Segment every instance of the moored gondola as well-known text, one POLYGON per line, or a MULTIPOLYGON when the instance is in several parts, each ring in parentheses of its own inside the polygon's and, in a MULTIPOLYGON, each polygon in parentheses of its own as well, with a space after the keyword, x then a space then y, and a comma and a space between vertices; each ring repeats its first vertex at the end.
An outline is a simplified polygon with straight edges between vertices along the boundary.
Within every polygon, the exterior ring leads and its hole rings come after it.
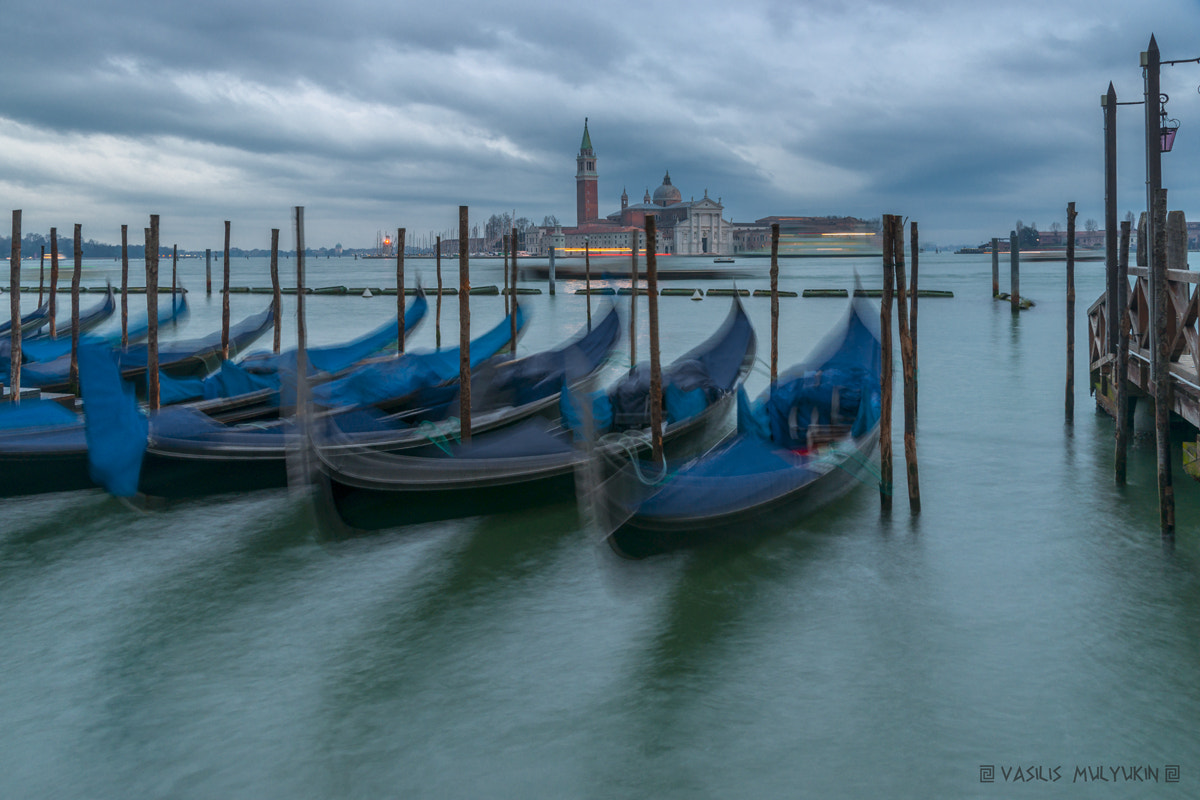
POLYGON ((717 539, 755 535, 796 521, 845 494, 874 471, 870 459, 879 437, 881 355, 878 311, 862 298, 856 298, 842 321, 808 358, 788 371, 753 404, 739 395, 738 432, 708 453, 688 463, 669 465, 663 482, 648 481, 631 466, 624 466, 608 479, 598 495, 598 515, 614 550, 622 555, 636 558, 717 539))
MULTIPOLYGON (((428 521, 521 509, 576 499, 578 473, 588 465, 589 453, 579 442, 582 436, 600 436, 596 447, 617 455, 649 449, 649 372, 641 364, 606 391, 592 396, 576 390, 561 403, 568 413, 561 420, 531 419, 520 425, 475 436, 467 443, 442 440, 396 454, 362 446, 354 437, 326 429, 317 447, 320 519, 336 529, 369 530, 428 521)), ((663 371, 667 411, 663 440, 674 446, 709 434, 725 417, 737 387, 754 361, 755 336, 739 300, 735 299, 728 318, 716 333, 663 371)))

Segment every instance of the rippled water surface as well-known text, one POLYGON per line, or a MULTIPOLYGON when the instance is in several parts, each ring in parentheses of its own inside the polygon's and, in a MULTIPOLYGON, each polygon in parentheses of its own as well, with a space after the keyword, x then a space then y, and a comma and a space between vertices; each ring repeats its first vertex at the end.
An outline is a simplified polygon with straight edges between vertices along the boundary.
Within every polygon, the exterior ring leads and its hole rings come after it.
MULTIPOLYGON (((1112 423, 1088 397, 1085 309, 1103 288, 1101 264, 1078 265, 1076 422, 1064 426, 1065 297, 1063 263, 1024 264, 1021 287, 1038 305, 1016 318, 992 298, 989 257, 924 253, 920 286, 954 291, 954 299, 923 299, 919 310, 921 515, 909 515, 900 468, 894 512, 881 517, 877 489, 866 485, 792 530, 766 531, 746 542, 632 562, 619 560, 582 525, 572 505, 388 531, 346 542, 322 543, 305 507, 284 490, 185 502, 150 513, 135 511, 97 491, 0 501, 0 796, 37 798, 616 797, 790 797, 1195 796, 1200 777, 1200 490, 1175 462, 1179 536, 1166 548, 1158 534, 1152 441, 1135 441, 1126 489, 1112 482, 1112 423), (1160 769, 1157 786, 1112 780, 1111 767, 1160 769), (1075 768, 1103 766, 1110 781, 1082 788, 1075 768), (1053 783, 1012 787, 1015 766, 1034 776, 1038 767, 1053 783), (1164 766, 1179 765, 1180 783, 1165 784, 1164 766)), ((307 302, 311 341, 324 344, 351 337, 395 313, 395 297, 311 296, 307 302)), ((729 310, 726 298, 661 298, 664 360, 681 354, 707 335, 729 310)), ((560 282, 558 295, 527 297, 533 317, 522 350, 547 348, 579 327, 586 311, 575 282, 560 282)), ((790 364, 845 310, 842 299, 782 299, 780 362, 790 364)), ((784 261, 781 288, 851 288, 856 267, 867 286, 879 284, 880 266, 868 259, 784 261)), ((310 260, 309 285, 394 286, 390 262, 310 260)), ((181 336, 202 335, 220 325, 220 296, 205 297, 202 259, 182 265, 193 313, 181 336)), ((503 317, 501 297, 474 296, 471 320, 481 329, 503 317)), ((266 261, 234 262, 234 285, 268 286, 266 261)), ((768 355, 769 299, 745 300, 768 355)), ((267 296, 232 295, 234 319, 261 309, 267 296)), ((501 283, 498 261, 473 264, 475 285, 501 283)), ((443 336, 457 343, 457 297, 442 308, 443 336)), ((433 262, 410 259, 407 273, 434 285, 433 262)), ((432 310, 412 345, 432 346, 436 336, 432 310)), ((118 275, 115 263, 91 265, 84 283, 118 275)), ((764 261, 738 285, 765 288, 764 261)), ((761 367, 749 380, 752 395, 767 382, 761 367)), ((294 338, 290 299, 285 338, 294 338)))

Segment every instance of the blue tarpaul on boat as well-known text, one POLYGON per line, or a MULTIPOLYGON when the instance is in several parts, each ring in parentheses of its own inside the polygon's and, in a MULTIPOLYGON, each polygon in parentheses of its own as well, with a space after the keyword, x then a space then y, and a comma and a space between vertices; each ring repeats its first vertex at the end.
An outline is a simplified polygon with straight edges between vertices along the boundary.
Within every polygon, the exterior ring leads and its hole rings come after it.
MULTIPOLYGON (((69 353, 71 348, 71 339, 68 326, 67 334, 53 339, 43 332, 34 337, 22 341, 22 355, 25 362, 47 362, 69 353)), ((187 319, 189 311, 185 295, 182 294, 168 306, 164 305, 159 308, 157 318, 160 329, 168 325, 176 325, 187 319)), ((142 314, 140 319, 127 327, 126 337, 129 342, 138 343, 146 338, 149 328, 147 314, 142 314)), ((86 336, 87 341, 111 347, 119 347, 121 340, 120 330, 103 333, 97 331, 89 332, 86 336)), ((0 343, 0 348, 7 356, 7 347, 0 343)))
MULTIPOLYGON (((286 459, 289 446, 297 446, 294 418, 277 419, 267 423, 227 424, 214 420, 195 406, 165 407, 150 417, 148 435, 141 435, 143 450, 136 465, 137 476, 132 482, 140 494, 169 498, 190 497, 287 485, 286 459)), ((367 412, 350 412, 351 405, 327 404, 323 414, 337 414, 347 427, 362 426, 371 431, 385 431, 387 441, 379 446, 407 446, 425 440, 424 435, 396 416, 380 421, 367 412)), ((473 357, 482 360, 503 348, 509 341, 511 326, 507 317, 497 327, 472 342, 473 357)), ((348 379, 362 371, 377 375, 381 365, 394 364, 400 372, 404 363, 436 355, 435 361, 451 360, 458 365, 457 348, 447 352, 409 354, 373 361, 348 373, 348 379)), ((89 415, 88 422, 103 430, 118 429, 119 417, 107 419, 89 415)), ((406 385, 407 399, 420 398, 425 384, 416 380, 406 385)), ((406 417, 417 422, 424 420, 423 409, 405 405, 406 417)), ((116 473, 104 485, 132 485, 126 473, 116 473)), ((93 394, 84 375, 84 399, 90 408, 93 394)), ((130 431, 126 438, 137 439, 140 429, 126 418, 130 431)), ((384 398, 388 403, 401 402, 405 398, 384 398)), ((94 384, 103 388, 109 384, 102 379, 94 384)))
MULTIPOLYGON (((22 361, 45 359, 38 356, 38 345, 45 345, 52 351, 57 351, 54 357, 70 350, 72 324, 69 311, 64 322, 61 313, 56 321, 54 336, 49 335, 48 314, 38 324, 22 325, 22 361)), ((94 307, 80 313, 77 328, 82 335, 100 325, 114 314, 116 303, 111 286, 109 286, 104 300, 94 307)), ((9 362, 11 343, 10 336, 4 336, 0 341, 0 359, 6 367, 9 362)), ((11 335, 11 320, 6 327, 6 331, 11 335)))
MULTIPOLYGON (((222 332, 217 331, 203 338, 171 341, 159 344, 159 371, 175 377, 202 376, 214 371, 222 359, 222 332)), ((27 364, 22 371, 22 384, 51 392, 68 390, 70 357, 68 353, 50 361, 27 364)), ((268 306, 263 312, 246 318, 229 329, 229 352, 231 358, 247 347, 272 327, 274 319, 273 306, 268 306)), ((123 377, 137 384, 139 393, 144 393, 149 348, 143 343, 131 345, 117 352, 119 368, 123 377)))
MULTIPOLYGON (((294 387, 298 352, 294 348, 280 353, 258 352, 247 354, 239 362, 225 361, 217 371, 203 378, 173 378, 166 374, 159 382, 163 406, 199 400, 235 399, 251 393, 262 394, 256 402, 265 409, 276 409, 281 405, 280 394, 283 389, 294 405, 294 387)), ((338 345, 306 348, 308 375, 329 377, 347 372, 368 359, 379 355, 398 341, 398 320, 393 318, 355 340, 338 345)), ((424 293, 420 292, 405 310, 405 334, 411 334, 425 317, 428 306, 424 293)), ((211 415, 214 409, 241 407, 238 417, 254 416, 240 403, 214 405, 205 411, 211 415)))
MULTIPOLYGON (((575 499, 576 474, 589 458, 586 449, 578 445, 585 426, 603 437, 597 446, 623 453, 648 445, 649 411, 648 369, 642 364, 604 392, 588 395, 579 384, 563 394, 558 406, 568 410, 564 420, 529 419, 525 423, 473 436, 469 444, 444 440, 403 452, 381 452, 361 446, 361 438, 329 430, 317 448, 319 477, 322 487, 322 520, 328 528, 365 530, 523 508, 575 499), (593 421, 584 426, 571 395, 587 398, 596 410, 593 421)), ((755 336, 739 301, 733 308, 718 332, 663 371, 667 408, 664 438, 670 442, 704 434, 724 416, 734 392, 753 360, 755 336)), ((612 325, 616 337, 616 313, 612 312, 599 325, 612 325)))
POLYGON ((873 471, 869 460, 879 437, 881 349, 879 335, 879 312, 864 299, 856 298, 841 323, 810 356, 787 372, 753 404, 740 392, 737 433, 707 454, 684 465, 669 465, 661 484, 645 478, 662 472, 661 466, 640 464, 640 471, 625 465, 607 481, 598 506, 602 523, 611 532, 607 541, 623 556, 640 557, 713 539, 756 534, 766 528, 791 523, 843 495, 873 471))

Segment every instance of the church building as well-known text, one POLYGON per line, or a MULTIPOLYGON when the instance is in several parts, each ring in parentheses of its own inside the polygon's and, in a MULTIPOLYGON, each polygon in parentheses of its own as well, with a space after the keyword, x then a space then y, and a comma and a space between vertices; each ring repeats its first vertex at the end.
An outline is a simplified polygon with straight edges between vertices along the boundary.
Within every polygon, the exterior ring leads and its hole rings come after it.
POLYGON ((646 215, 656 216, 657 236, 656 253, 668 255, 726 255, 733 252, 732 223, 723 219, 723 206, 719 199, 713 200, 705 189, 702 199, 683 201, 681 192, 672 182, 668 171, 652 196, 648 188, 641 203, 630 205, 627 192, 622 192, 619 210, 601 218, 599 213, 597 160, 586 121, 577 162, 576 182, 577 214, 576 226, 543 237, 547 246, 552 242, 569 250, 583 249, 585 242, 594 253, 610 248, 628 250, 635 234, 640 236, 638 246, 644 246, 644 228, 646 215))

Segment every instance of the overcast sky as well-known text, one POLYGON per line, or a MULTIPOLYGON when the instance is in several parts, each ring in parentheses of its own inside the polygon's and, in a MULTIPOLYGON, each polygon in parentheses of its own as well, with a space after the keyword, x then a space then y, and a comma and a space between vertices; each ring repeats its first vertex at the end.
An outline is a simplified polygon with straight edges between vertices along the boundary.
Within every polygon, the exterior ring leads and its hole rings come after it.
MULTIPOLYGON (((457 228, 457 206, 470 205, 472 223, 508 209, 539 222, 548 213, 575 224, 575 161, 586 116, 597 158, 601 214, 616 210, 623 187, 635 203, 669 171, 683 197, 720 196, 728 219, 740 222, 774 214, 878 216, 895 212, 920 222, 923 243, 962 244, 1006 235, 1018 218, 1048 231, 1075 200, 1081 229, 1088 217, 1103 223, 1103 121, 1098 100, 1112 80, 1121 101, 1142 99, 1140 55, 1154 32, 1165 59, 1200 58, 1200 5, 1194 0, 1070 0, 978 3, 935 0, 637 3, 242 0, 7 0, 3 14, 5 45, 0 50, 0 196, 23 215, 25 233, 82 223, 85 238, 117 243, 122 222, 138 241, 151 213, 162 217, 162 241, 189 249, 222 246, 223 220, 232 220, 234 247, 267 247, 272 226, 290 238, 289 209, 304 205, 309 246, 373 246, 378 231, 406 227, 411 237, 457 228)), ((1162 170, 1171 205, 1200 220, 1200 64, 1164 67, 1163 88, 1182 127, 1162 170)), ((1142 107, 1132 105, 1119 112, 1119 214, 1145 205, 1142 107)))

